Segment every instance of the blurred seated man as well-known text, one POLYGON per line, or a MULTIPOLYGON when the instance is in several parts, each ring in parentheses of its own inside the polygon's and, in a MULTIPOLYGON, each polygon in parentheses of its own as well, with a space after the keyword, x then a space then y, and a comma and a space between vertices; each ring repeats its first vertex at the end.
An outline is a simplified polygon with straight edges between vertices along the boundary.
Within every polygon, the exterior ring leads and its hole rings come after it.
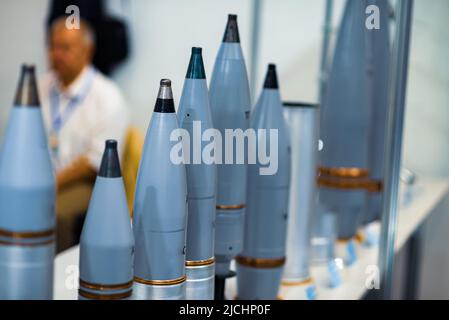
POLYGON ((61 17, 52 24, 48 37, 48 54, 51 71, 42 78, 39 85, 44 121, 47 129, 49 145, 56 172, 57 198, 56 208, 57 214, 58 251, 65 249, 73 245, 76 239, 74 233, 76 228, 75 224, 86 210, 96 173, 99 168, 106 139, 115 139, 119 141, 119 146, 122 150, 125 132, 128 125, 126 108, 124 99, 118 87, 93 67, 91 63, 94 51, 94 34, 87 22, 81 21, 79 29, 66 29, 66 17, 61 17))

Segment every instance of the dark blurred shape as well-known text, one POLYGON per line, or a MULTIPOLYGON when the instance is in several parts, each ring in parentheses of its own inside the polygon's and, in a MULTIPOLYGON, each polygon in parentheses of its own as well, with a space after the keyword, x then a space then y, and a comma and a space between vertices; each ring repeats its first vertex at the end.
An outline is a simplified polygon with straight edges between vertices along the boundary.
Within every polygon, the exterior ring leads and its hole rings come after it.
POLYGON ((35 74, 35 67, 32 65, 27 65, 23 64, 21 74, 17 89, 14 103, 15 107, 39 107, 40 105, 39 97, 37 89, 36 79, 35 74))
POLYGON ((96 49, 93 61, 93 65, 104 74, 109 75, 113 70, 117 66, 127 58, 129 53, 129 48, 128 33, 126 25, 122 20, 115 17, 108 16, 105 11, 104 0, 52 0, 49 8, 49 12, 47 22, 47 32, 53 21, 62 16, 69 16, 66 12, 66 8, 71 5, 75 5, 79 7, 80 11, 80 16, 91 25, 95 32, 96 39, 95 43, 96 49))
POLYGON ((108 178, 117 178, 122 176, 120 166, 118 154, 117 149, 117 140, 107 140, 105 144, 105 150, 103 154, 102 160, 98 176, 108 178))
POLYGON ((229 14, 228 17, 227 25, 225 31, 224 37, 223 38, 223 42, 232 43, 240 43, 239 31, 238 28, 237 19, 237 15, 233 14, 229 14))

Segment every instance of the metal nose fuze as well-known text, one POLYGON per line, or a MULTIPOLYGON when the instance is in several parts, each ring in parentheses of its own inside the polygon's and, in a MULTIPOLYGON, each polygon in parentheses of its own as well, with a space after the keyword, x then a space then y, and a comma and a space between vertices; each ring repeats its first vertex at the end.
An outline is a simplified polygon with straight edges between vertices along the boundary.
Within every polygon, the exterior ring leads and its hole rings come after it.
MULTIPOLYGON (((210 100, 213 125, 225 137, 225 129, 241 129, 245 131, 249 125, 249 115, 251 107, 248 79, 243 53, 241 48, 236 15, 229 15, 225 33, 215 62, 210 85, 210 100)), ((234 275, 230 270, 230 262, 237 255, 241 253, 243 246, 244 220, 245 216, 247 168, 247 164, 235 164, 231 165, 217 164, 217 190, 215 244, 216 270, 215 298, 220 300, 224 299, 225 279, 234 275)))
POLYGON ((125 299, 130 297, 132 293, 133 277, 133 262, 134 240, 132 231, 124 186, 122 177, 117 149, 117 141, 107 139, 98 176, 96 180, 83 227, 80 240, 80 266, 79 299, 106 300, 125 299))
POLYGON ((55 221, 55 183, 39 101, 34 66, 23 65, 14 103, 7 126, 0 155, 0 299, 53 299, 53 263, 55 251, 54 233, 55 221))
POLYGON ((236 259, 237 265, 238 299, 249 300, 276 300, 280 285, 285 259, 285 248, 287 225, 291 157, 290 150, 290 141, 286 124, 284 119, 275 66, 270 63, 262 92, 252 114, 250 128, 256 130, 265 129, 267 135, 270 130, 278 130, 278 141, 272 141, 270 133, 267 143, 272 148, 277 148, 278 156, 278 171, 272 175, 260 175, 261 162, 248 165, 248 178, 247 207, 245 223, 244 244, 242 253, 236 259))
POLYGON ((133 229, 135 242, 133 299, 184 299, 186 294, 185 281, 185 250, 187 207, 186 169, 184 163, 176 164, 170 160, 170 151, 176 142, 170 141, 170 136, 173 131, 179 128, 175 110, 170 80, 164 78, 160 83, 160 87, 156 103, 146 136, 136 187, 133 216, 133 229))
MULTIPOLYGON (((214 296, 215 262, 214 252, 216 197, 216 164, 195 163, 186 163, 187 181, 187 191, 188 213, 186 248, 186 274, 187 278, 186 296, 187 300, 212 300, 214 296)), ((213 128, 207 85, 202 56, 202 48, 193 47, 179 106, 178 117, 182 128, 188 131, 190 137, 195 138, 195 126, 200 124, 200 140, 205 130, 213 128)), ((189 154, 194 155, 193 145, 197 142, 191 140, 189 154)), ((207 142, 202 141, 198 143, 203 151, 207 142)))

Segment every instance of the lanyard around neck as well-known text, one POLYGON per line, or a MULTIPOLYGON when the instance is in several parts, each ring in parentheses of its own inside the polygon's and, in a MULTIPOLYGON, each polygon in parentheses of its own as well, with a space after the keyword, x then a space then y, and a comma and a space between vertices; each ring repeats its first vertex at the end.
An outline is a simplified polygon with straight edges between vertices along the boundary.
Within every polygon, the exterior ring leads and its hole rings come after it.
POLYGON ((51 89, 50 95, 51 99, 52 131, 56 134, 59 133, 64 124, 65 124, 76 108, 84 101, 90 90, 92 85, 95 74, 96 73, 94 68, 90 68, 87 75, 79 94, 75 95, 74 97, 70 98, 66 108, 61 112, 60 108, 59 93, 56 87, 54 85, 51 89))

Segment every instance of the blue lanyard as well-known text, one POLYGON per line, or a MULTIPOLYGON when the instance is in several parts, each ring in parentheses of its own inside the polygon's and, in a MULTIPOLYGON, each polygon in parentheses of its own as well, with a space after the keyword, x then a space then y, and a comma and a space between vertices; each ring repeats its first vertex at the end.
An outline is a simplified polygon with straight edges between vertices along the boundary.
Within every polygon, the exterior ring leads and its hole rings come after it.
POLYGON ((95 75, 95 69, 90 67, 88 74, 79 94, 69 100, 68 104, 63 113, 60 112, 59 107, 59 95, 58 90, 53 86, 50 93, 51 99, 52 126, 53 133, 57 134, 73 112, 85 99, 89 92, 95 75))

